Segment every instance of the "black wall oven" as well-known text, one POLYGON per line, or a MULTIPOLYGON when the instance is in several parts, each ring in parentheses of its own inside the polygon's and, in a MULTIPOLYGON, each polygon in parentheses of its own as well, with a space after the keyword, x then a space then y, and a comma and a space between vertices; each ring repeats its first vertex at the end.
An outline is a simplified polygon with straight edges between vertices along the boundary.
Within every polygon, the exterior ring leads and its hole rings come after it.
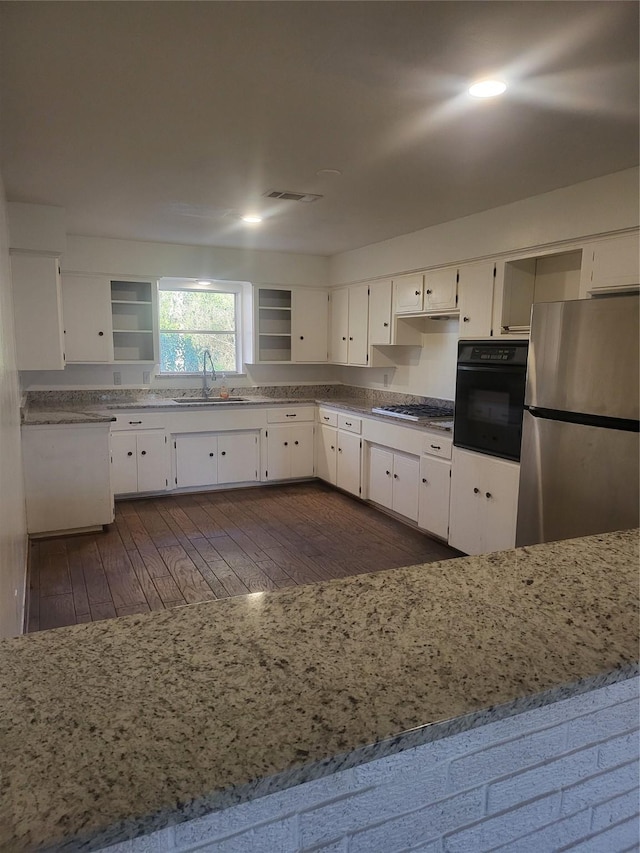
POLYGON ((520 454, 527 360, 528 341, 459 341, 455 399, 454 446, 516 461, 520 460, 520 454))

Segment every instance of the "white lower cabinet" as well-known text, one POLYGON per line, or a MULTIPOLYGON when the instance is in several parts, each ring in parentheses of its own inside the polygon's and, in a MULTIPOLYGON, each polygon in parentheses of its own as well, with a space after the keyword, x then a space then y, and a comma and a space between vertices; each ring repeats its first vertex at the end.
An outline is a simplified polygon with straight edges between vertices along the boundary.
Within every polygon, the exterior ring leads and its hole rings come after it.
POLYGON ((94 527, 112 523, 114 516, 110 476, 109 423, 75 425, 35 425, 22 427, 22 438, 27 524, 27 531, 31 534, 48 533, 94 527))
POLYGON ((361 495, 361 440, 359 435, 327 425, 321 423, 316 434, 316 473, 317 477, 357 496, 361 495))
POLYGON ((449 514, 451 471, 451 461, 427 455, 423 455, 420 459, 420 486, 418 506, 418 526, 428 532, 447 541, 449 529, 449 514))
POLYGON ((414 521, 418 520, 418 502, 420 461, 418 457, 401 453, 382 447, 372 445, 369 450, 369 466, 368 499, 414 521))
POLYGON ((480 554, 513 548, 515 541, 519 480, 519 463, 454 448, 452 464, 449 534, 449 545, 468 554, 480 554))
POLYGON ((314 475, 314 423, 300 423, 293 425, 269 425, 266 438, 266 447, 267 461, 265 469, 265 477, 267 481, 293 479, 305 477, 310 477, 314 475))
POLYGON ((111 480, 114 494, 127 494, 162 491, 167 490, 169 474, 169 457, 166 431, 157 429, 146 431, 116 431, 111 434, 111 480))
POLYGON ((248 482, 256 482, 259 478, 259 450, 258 433, 254 431, 237 433, 207 433, 179 434, 174 436, 174 446, 176 458, 176 471, 174 483, 177 488, 182 488, 248 482))

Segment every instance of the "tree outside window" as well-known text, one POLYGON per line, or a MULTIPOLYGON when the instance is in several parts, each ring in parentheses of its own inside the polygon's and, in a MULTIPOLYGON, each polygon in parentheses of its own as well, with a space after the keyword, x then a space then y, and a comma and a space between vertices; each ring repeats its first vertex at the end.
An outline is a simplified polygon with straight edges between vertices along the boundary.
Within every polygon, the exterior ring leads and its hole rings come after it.
POLYGON ((238 326, 238 293, 213 290, 192 289, 182 287, 178 289, 160 289, 159 297, 160 372, 170 374, 197 373, 202 371, 204 350, 210 350, 216 371, 232 373, 238 372, 239 331, 238 326))

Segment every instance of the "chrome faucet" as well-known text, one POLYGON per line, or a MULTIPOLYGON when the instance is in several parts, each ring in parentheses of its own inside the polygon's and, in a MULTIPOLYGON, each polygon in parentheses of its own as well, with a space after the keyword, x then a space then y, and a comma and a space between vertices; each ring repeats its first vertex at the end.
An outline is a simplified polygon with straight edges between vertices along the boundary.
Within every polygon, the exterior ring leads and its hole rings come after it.
POLYGON ((207 385, 207 356, 210 364, 212 381, 215 381, 217 377, 210 350, 206 349, 203 354, 203 396, 207 398, 209 397, 213 389, 207 385))

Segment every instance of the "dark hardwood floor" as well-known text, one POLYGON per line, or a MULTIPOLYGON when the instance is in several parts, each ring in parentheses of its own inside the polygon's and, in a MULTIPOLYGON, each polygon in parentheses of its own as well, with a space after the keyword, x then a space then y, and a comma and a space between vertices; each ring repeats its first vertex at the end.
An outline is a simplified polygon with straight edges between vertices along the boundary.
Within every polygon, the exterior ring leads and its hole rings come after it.
POLYGON ((457 551, 317 481, 307 483, 123 501, 117 502, 115 522, 105 532, 39 540, 32 543, 29 600, 29 632, 238 595, 309 583, 459 556, 457 551))

